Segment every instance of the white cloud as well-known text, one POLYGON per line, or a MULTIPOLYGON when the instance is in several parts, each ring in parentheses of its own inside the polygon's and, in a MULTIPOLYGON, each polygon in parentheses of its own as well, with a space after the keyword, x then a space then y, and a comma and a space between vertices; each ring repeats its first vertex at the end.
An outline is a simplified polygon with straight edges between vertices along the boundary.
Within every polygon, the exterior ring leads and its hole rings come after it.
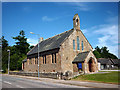
POLYGON ((87 33, 87 29, 83 29, 82 31, 84 35, 85 34, 87 33))
POLYGON ((98 42, 96 46, 103 47, 103 46, 107 46, 110 52, 118 56, 118 26, 116 25, 104 25, 104 28, 103 26, 100 28, 94 31, 93 34, 101 35, 98 37, 98 42))
POLYGON ((57 17, 53 18, 51 18, 47 16, 43 16, 42 19, 44 21, 51 21, 59 19, 57 17))
MULTIPOLYGON (((84 34, 91 38, 94 42, 92 42, 96 44, 93 46, 99 46, 100 48, 105 46, 109 48, 107 49, 111 52, 110 53, 116 54, 114 55, 118 56, 118 24, 115 24, 109 23, 107 24, 97 25, 87 29, 83 29, 83 33, 86 33, 84 34)), ((115 20, 113 19, 111 18, 111 20, 115 20)))
MULTIPOLYGON (((90 10, 90 6, 89 8, 88 3, 78 2, 72 2, 74 3, 68 2, 70 3, 66 3, 73 6, 76 8, 77 6, 77 9, 82 11, 86 11, 90 10)), ((75 1, 76 0, 74 0, 74 1, 75 1)))
POLYGON ((104 27, 102 27, 94 31, 95 34, 98 34, 103 35, 98 39, 101 40, 105 40, 103 41, 107 40, 105 41, 109 40, 111 42, 113 43, 111 44, 117 44, 118 42, 118 26, 116 25, 104 25, 104 27))
POLYGON ((86 11, 90 10, 90 7, 87 7, 89 6, 83 3, 74 3, 77 5, 78 9, 82 11, 86 11))
POLYGON ((29 44, 35 46, 38 42, 38 40, 36 39, 28 38, 27 41, 29 44))

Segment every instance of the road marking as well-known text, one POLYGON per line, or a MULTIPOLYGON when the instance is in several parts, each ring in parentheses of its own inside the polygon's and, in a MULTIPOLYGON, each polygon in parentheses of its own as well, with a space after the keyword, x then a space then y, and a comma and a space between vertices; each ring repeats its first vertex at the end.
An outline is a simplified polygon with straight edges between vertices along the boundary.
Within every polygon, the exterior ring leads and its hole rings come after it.
POLYGON ((12 83, 5 81, 3 82, 11 85, 12 83))
POLYGON ((25 87, 19 86, 21 85, 16 85, 16 87, 23 88, 25 87))

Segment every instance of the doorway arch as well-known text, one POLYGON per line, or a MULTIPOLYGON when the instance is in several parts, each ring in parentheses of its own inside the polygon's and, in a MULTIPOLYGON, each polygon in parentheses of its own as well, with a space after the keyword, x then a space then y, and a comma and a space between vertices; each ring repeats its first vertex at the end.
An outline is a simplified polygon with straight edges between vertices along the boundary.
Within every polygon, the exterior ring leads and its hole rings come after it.
POLYGON ((91 72, 95 72, 96 68, 96 66, 94 58, 91 57, 88 62, 88 71, 91 72))

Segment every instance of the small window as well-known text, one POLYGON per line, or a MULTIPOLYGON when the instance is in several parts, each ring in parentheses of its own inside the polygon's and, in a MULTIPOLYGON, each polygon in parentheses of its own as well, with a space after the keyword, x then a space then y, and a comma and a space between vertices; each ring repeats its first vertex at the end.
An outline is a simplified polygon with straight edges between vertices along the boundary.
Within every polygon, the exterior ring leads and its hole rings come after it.
POLYGON ((55 64, 56 62, 56 53, 54 54, 55 56, 55 64))
POLYGON ((84 45, 82 40, 82 50, 84 50, 84 45))
POLYGON ((52 55, 52 63, 56 63, 56 53, 55 53, 53 54, 52 55))
POLYGON ((36 62, 38 65, 38 58, 36 58, 36 62))
POLYGON ((52 63, 54 63, 54 55, 52 53, 52 63))
POLYGON ((80 45, 79 36, 77 36, 77 50, 80 50, 80 45))
POLYGON ((43 58, 43 64, 46 64, 46 55, 44 55, 43 58))
POLYGON ((37 58, 35 58, 35 64, 37 64, 37 58))
POLYGON ((43 57, 43 65, 44 63, 44 55, 43 57))
POLYGON ((45 56, 45 65, 46 63, 46 54, 45 56))
POLYGON ((73 40, 73 50, 75 50, 75 40, 73 40))

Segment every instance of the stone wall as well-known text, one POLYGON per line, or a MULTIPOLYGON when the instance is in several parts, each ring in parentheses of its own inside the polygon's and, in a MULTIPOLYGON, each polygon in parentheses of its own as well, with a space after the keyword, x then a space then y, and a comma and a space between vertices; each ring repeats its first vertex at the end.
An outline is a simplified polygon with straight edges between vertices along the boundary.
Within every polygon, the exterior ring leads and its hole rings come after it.
MULTIPOLYGON (((58 50, 50 50, 52 51, 48 51, 40 54, 39 60, 39 68, 39 72, 49 72, 47 73, 52 72, 59 72, 61 69, 61 57, 58 52, 58 50), (52 53, 56 53, 56 63, 52 63, 52 53), (43 56, 41 55, 46 55, 46 63, 47 64, 43 63, 43 56)), ((38 63, 37 63, 35 63, 35 59, 36 58, 37 59, 37 55, 38 54, 33 54, 35 55, 29 56, 28 55, 27 62, 24 62, 24 71, 27 72, 38 72, 38 63)), ((38 62, 38 60, 37 60, 36 61, 37 62, 38 62)))
POLYGON ((94 72, 98 72, 98 63, 96 58, 92 52, 90 52, 84 62, 84 69, 85 73, 90 73, 89 68, 89 64, 88 63, 91 58, 93 62, 92 64, 92 67, 91 67, 93 71, 94 72))
MULTIPOLYGON (((53 73, 39 73, 39 77, 42 78, 49 78, 58 79, 62 79, 67 80, 72 78, 73 76, 71 72, 67 72, 64 74, 61 72, 53 72, 55 73, 51 72, 53 73)), ((20 71, 22 72, 9 72, 10 75, 14 75, 27 76, 38 77, 38 73, 36 72, 24 72, 20 71)))
MULTIPOLYGON (((53 72, 63 72, 65 75, 65 72, 70 71, 73 73, 75 71, 76 73, 78 70, 77 66, 73 65, 73 63, 72 62, 78 53, 87 51, 92 50, 92 48, 90 44, 89 44, 87 40, 83 34, 80 30, 74 30, 72 34, 64 40, 64 41, 60 47, 59 51, 58 49, 57 49, 40 53, 39 64, 40 65, 39 68, 40 72, 48 72, 46 73, 53 72), (52 63, 52 55, 50 55, 54 52, 56 52, 56 63, 52 63), (77 36, 79 36, 80 44, 80 50, 77 50, 77 36), (43 64, 43 59, 42 55, 46 55, 46 64, 43 64), (73 38, 75 41, 75 50, 73 50, 73 38), (82 50, 82 44, 81 46, 82 40, 84 45, 84 50, 82 50), (74 67, 74 70, 73 69, 74 67)), ((24 71, 35 72, 37 72, 38 68, 38 64, 35 64, 35 58, 37 57, 37 53, 34 55, 28 56, 27 62, 25 62, 24 71), (32 58, 31 60, 30 62, 30 58, 32 58), (31 63, 33 64, 30 64, 31 63)), ((83 70, 87 70, 85 69, 83 68, 83 70)))
MULTIPOLYGON (((38 77, 38 73, 37 72, 33 73, 35 72, 10 72, 10 75, 16 75, 27 76, 38 77)), ((58 77, 57 78, 57 73, 39 73, 40 77, 43 78, 50 78, 57 79, 58 77)))
POLYGON ((67 38, 66 39, 63 43, 60 48, 59 54, 61 55, 61 71, 65 73, 67 71, 69 71, 74 72, 75 70, 75 72, 78 71, 78 67, 77 69, 75 65, 74 66, 72 62, 78 53, 87 51, 91 50, 92 52, 92 48, 91 45, 90 45, 85 37, 80 30, 74 30, 74 32, 67 38), (77 36, 79 36, 80 44, 80 50, 77 50, 77 36), (73 40, 75 40, 75 50, 73 50, 73 40), (82 45, 81 44, 82 40, 84 44, 84 50, 82 50, 82 45), (73 67, 75 67, 74 70, 73 69, 73 67))

